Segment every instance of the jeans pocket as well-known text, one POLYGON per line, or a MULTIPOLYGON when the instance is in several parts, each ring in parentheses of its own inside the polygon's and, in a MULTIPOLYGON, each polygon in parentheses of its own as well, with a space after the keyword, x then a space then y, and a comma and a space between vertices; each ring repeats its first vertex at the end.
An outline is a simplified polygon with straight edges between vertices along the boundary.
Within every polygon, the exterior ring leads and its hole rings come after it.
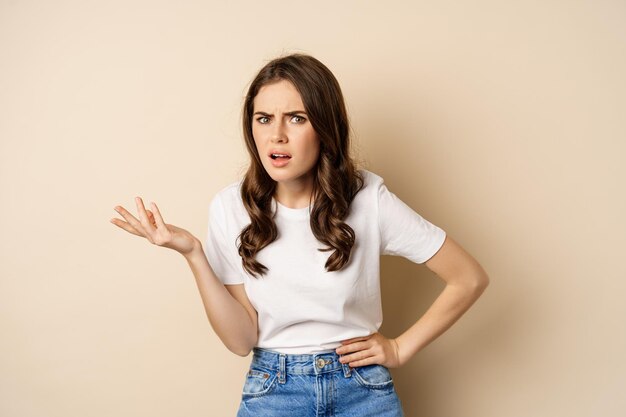
POLYGON ((361 385, 367 388, 374 389, 383 389, 393 387, 393 382, 391 374, 387 367, 379 364, 373 364, 354 368, 352 368, 352 372, 356 381, 361 385))
POLYGON ((277 374, 276 372, 267 370, 257 369, 250 368, 247 372, 242 394, 243 398, 248 398, 259 397, 269 393, 276 384, 277 374))

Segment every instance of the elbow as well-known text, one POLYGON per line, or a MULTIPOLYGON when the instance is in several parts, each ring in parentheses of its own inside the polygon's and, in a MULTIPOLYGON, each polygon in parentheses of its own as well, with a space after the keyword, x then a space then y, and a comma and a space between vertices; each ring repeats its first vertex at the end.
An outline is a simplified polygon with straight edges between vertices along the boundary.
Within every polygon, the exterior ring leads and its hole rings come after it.
POLYGON ((482 293, 486 288, 489 284, 490 280, 488 275, 484 269, 480 264, 476 263, 475 267, 472 268, 470 281, 472 286, 477 293, 482 293))
POLYGON ((228 349, 232 352, 239 356, 244 357, 248 356, 252 349, 243 349, 239 348, 241 349, 228 349))
POLYGON ((248 356, 249 354, 252 350, 253 346, 247 345, 249 346, 240 345, 238 346, 227 346, 228 350, 235 354, 239 356, 244 357, 248 356))
POLYGON ((477 274, 472 282, 472 287, 474 291, 478 294, 482 294, 489 284, 490 280, 487 274, 483 271, 480 272, 482 273, 477 274))
POLYGON ((469 273, 459 277, 459 281, 455 284, 452 284, 462 288, 470 295, 470 293, 473 297, 477 297, 481 295, 489 284, 490 281, 488 275, 484 271, 480 270, 469 273))
POLYGON ((244 343, 234 344, 226 347, 232 352, 239 356, 244 357, 248 356, 253 349, 256 345, 257 341, 256 339, 252 340, 252 339, 244 343))
POLYGON ((449 278, 446 281, 448 285, 456 288, 465 293, 470 297, 475 298, 479 297, 484 291, 489 284, 490 280, 487 274, 482 268, 478 267, 464 272, 449 278))

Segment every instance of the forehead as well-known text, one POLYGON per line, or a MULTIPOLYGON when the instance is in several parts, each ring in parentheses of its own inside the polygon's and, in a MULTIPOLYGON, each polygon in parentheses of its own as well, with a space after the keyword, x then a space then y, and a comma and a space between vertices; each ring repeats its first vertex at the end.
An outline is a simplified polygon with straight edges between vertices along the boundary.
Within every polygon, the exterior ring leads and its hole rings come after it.
POLYGON ((285 111, 304 110, 303 102, 299 93, 295 87, 290 81, 285 80, 281 80, 270 84, 267 84, 261 87, 255 98, 253 103, 255 111, 271 111, 275 109, 284 109, 285 111))

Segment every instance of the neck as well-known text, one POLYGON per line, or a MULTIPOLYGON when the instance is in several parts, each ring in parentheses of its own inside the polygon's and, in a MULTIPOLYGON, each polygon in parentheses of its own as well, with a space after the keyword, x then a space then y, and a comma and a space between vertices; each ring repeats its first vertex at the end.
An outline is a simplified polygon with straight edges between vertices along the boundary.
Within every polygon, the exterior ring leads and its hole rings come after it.
POLYGON ((291 208, 303 208, 310 205, 313 188, 313 180, 312 176, 307 178, 286 182, 278 182, 275 193, 275 199, 284 206, 291 208))

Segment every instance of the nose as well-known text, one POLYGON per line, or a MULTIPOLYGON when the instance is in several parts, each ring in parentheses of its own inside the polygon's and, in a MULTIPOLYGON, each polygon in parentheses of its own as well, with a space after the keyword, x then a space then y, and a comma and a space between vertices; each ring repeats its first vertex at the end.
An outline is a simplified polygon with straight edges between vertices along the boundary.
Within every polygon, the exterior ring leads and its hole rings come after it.
POLYGON ((288 142, 288 139, 285 130, 283 122, 279 121, 278 120, 275 124, 274 122, 274 127, 272 132, 271 137, 272 142, 279 143, 288 142))

